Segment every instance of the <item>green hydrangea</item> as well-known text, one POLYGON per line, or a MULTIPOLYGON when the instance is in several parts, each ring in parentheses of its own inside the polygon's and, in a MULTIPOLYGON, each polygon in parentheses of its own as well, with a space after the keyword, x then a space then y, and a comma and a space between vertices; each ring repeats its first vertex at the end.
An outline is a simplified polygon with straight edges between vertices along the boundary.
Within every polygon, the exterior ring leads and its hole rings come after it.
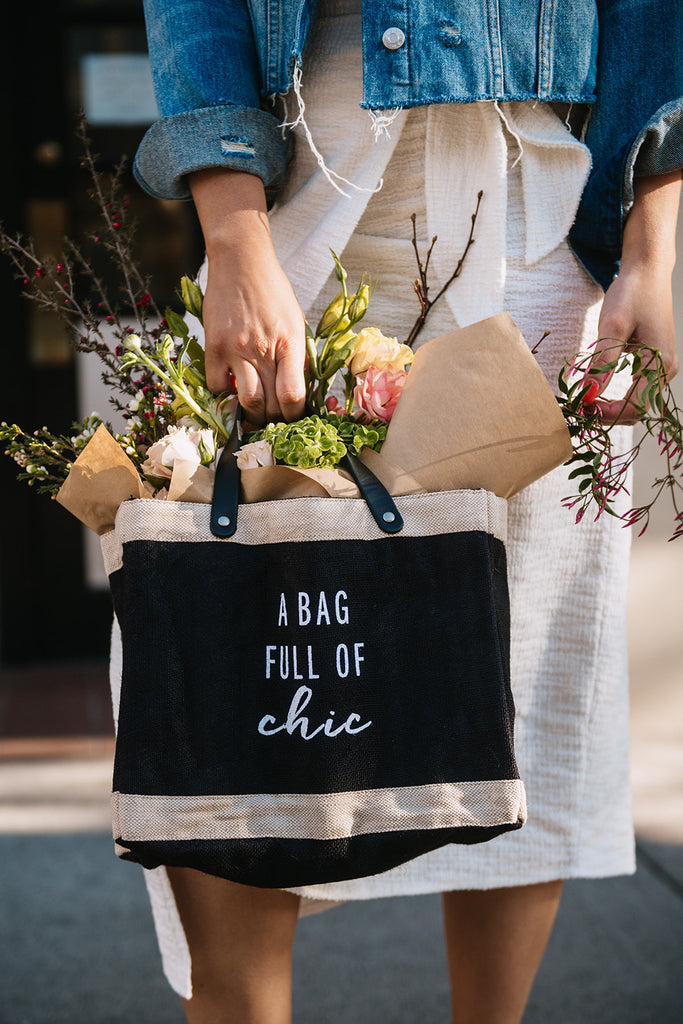
POLYGON ((346 450, 334 426, 326 420, 313 416, 292 423, 269 423, 263 430, 252 436, 249 440, 267 440, 271 445, 274 457, 278 463, 302 468, 335 467, 344 456, 346 450))
POLYGON ((251 441, 265 440, 270 443, 277 463, 302 468, 336 468, 346 453, 347 448, 357 453, 366 446, 379 451, 386 435, 386 425, 378 423, 361 424, 354 420, 332 414, 324 417, 313 415, 292 423, 270 423, 263 429, 250 435, 244 440, 251 441))
POLYGON ((368 424, 364 424, 349 418, 338 418, 337 431, 339 436, 346 446, 358 455, 364 446, 379 452, 386 437, 387 425, 377 420, 373 420, 368 424))

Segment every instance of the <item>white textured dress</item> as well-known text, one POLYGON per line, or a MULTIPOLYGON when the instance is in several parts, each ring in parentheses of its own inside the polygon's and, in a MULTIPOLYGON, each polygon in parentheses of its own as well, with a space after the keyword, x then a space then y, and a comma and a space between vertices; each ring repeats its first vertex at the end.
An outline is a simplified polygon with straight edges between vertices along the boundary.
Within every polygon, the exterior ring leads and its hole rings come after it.
MULTIPOLYGON (((358 106, 362 90, 360 4, 355 0, 329 0, 323 7, 303 76, 304 121, 296 129, 296 152, 287 185, 270 217, 276 250, 305 312, 313 323, 338 289, 328 249, 339 252, 352 284, 367 270, 377 285, 365 322, 404 341, 419 310, 412 286, 416 271, 410 216, 415 213, 423 255, 433 234, 438 236, 429 274, 434 293, 450 275, 466 242, 478 190, 485 190, 475 236, 463 273, 431 313, 420 342, 508 309, 531 345, 550 329, 537 357, 552 384, 565 360, 594 341, 602 293, 572 255, 566 240, 590 166, 590 155, 547 104, 498 104, 447 105, 401 111, 386 134, 374 141, 369 114, 358 106), (347 195, 332 188, 330 173, 347 195), (325 161, 322 169, 310 142, 325 161)), ((378 876, 301 888, 303 913, 329 902, 460 889, 508 886, 572 877, 598 877, 633 872, 634 860, 628 769, 628 717, 625 619, 629 533, 610 517, 577 525, 560 500, 572 490, 560 468, 509 501, 508 550, 512 621, 511 673, 516 709, 516 747, 520 772, 527 790, 529 817, 524 828, 477 846, 447 846, 378 876)), ((191 962, 165 869, 146 872, 165 970, 173 987, 185 997, 191 993, 191 962)), ((113 658, 113 686, 119 682, 113 658)), ((293 96, 289 114, 298 114, 293 96)))

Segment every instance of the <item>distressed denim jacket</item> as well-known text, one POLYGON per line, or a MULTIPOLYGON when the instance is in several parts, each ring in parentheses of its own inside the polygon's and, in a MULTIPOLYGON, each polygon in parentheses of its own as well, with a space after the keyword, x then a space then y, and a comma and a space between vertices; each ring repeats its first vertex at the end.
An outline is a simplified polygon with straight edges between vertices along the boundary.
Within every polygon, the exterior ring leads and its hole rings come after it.
MULTIPOLYGON (((663 173, 683 167, 683 0, 362 0, 363 107, 380 110, 436 103, 523 100, 591 104, 585 139, 594 163, 569 240, 583 265, 602 286, 607 288, 619 264, 624 220, 633 202, 633 175, 663 173)), ((267 189, 276 190, 284 180, 290 141, 273 109, 274 98, 291 90, 295 70, 302 67, 305 90, 306 47, 317 12, 318 0, 145 0, 145 12, 155 88, 161 117, 149 130, 136 155, 135 173, 143 188, 162 198, 190 198, 187 173, 216 165, 260 175, 267 189)))

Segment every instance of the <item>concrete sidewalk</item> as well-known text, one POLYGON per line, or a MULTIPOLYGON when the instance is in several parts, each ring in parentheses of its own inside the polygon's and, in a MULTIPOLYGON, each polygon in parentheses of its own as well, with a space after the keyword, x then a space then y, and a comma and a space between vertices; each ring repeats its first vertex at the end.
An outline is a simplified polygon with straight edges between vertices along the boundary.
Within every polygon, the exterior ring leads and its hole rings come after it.
MULTIPOLYGON (((64 740, 12 741, 0 762, 0 976, 0 1024, 183 1024, 180 1004, 163 979, 141 872, 115 859, 107 829, 111 740, 85 737, 69 741, 71 756, 65 757, 64 740)), ((524 1024, 680 1024, 681 1002, 683 935, 683 547, 658 540, 635 546, 631 589, 633 782, 639 869, 634 877, 568 883, 555 931, 528 1008, 524 1024)), ((348 905, 301 922, 295 948, 295 1024, 414 1024, 446 1024, 449 1004, 438 895, 348 905)))
MULTIPOLYGON (((3 1024, 180 1024, 185 1016, 162 975, 141 874, 136 868, 114 860, 108 836, 87 835, 1 836, 3 912, 0 927, 2 989, 0 1019, 3 1024)), ((642 848, 638 872, 633 878, 568 883, 555 932, 527 1010, 526 1024, 680 1024, 681 951, 683 947, 683 859, 679 848, 648 844, 642 848)), ((449 1004, 438 895, 347 905, 301 922, 295 946, 295 1024, 446 1024, 449 1004)))

